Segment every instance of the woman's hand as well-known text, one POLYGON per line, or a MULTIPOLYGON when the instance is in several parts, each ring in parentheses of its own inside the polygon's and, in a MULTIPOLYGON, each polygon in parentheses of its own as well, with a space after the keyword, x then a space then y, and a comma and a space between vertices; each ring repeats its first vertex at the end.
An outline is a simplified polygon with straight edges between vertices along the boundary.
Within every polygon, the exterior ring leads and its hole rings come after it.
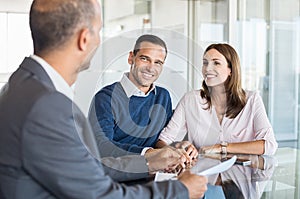
POLYGON ((175 146, 177 149, 184 149, 182 150, 184 155, 186 156, 187 162, 188 163, 192 162, 193 159, 197 159, 198 157, 198 153, 199 155, 198 151, 195 146, 188 141, 181 141, 183 142, 176 143, 175 146))

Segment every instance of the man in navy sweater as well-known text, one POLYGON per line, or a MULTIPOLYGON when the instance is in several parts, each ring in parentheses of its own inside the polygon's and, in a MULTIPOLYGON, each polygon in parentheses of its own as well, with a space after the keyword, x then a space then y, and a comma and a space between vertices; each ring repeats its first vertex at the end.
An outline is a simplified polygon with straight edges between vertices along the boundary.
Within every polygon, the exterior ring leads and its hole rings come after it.
POLYGON ((128 63, 131 67, 129 73, 125 73, 120 81, 107 86, 101 89, 95 96, 91 104, 89 115, 89 119, 92 125, 96 137, 97 143, 101 156, 112 156, 116 157, 133 153, 143 154, 147 151, 151 151, 150 147, 154 147, 160 132, 168 122, 172 115, 172 107, 169 92, 165 89, 154 84, 161 73, 167 54, 167 48, 165 42, 157 36, 147 34, 139 37, 135 43, 134 50, 129 53, 128 59, 128 63), (104 134, 107 138, 102 138, 104 134))

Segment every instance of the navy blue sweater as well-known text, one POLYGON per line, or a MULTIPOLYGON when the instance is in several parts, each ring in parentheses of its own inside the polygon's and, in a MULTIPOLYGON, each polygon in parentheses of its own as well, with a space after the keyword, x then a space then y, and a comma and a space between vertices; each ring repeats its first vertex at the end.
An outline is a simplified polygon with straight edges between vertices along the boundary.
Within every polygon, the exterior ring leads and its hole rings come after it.
POLYGON ((140 153, 144 147, 154 147, 155 144, 162 129, 166 126, 172 115, 172 110, 171 99, 168 91, 162 87, 156 86, 156 93, 152 90, 147 97, 132 96, 128 98, 119 81, 103 88, 95 95, 91 106, 94 106, 90 110, 94 109, 94 113, 90 112, 89 117, 91 123, 94 121, 90 118, 96 114, 96 119, 99 125, 92 124, 93 130, 94 130, 99 150, 106 150, 100 147, 101 140, 97 140, 97 138, 101 139, 101 134, 104 134, 113 143, 124 150, 129 152, 140 153))

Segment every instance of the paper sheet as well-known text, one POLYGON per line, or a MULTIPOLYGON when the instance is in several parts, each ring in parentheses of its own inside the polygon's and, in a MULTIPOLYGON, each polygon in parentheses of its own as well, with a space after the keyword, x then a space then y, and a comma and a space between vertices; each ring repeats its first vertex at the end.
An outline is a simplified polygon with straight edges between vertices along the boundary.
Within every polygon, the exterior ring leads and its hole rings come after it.
MULTIPOLYGON (((237 158, 236 154, 235 156, 234 156, 228 160, 225 161, 219 164, 205 170, 198 173, 197 173, 198 175, 207 176, 212 175, 223 172, 229 169, 235 162, 237 158)), ((157 172, 155 176, 154 182, 155 181, 173 180, 177 179, 177 174, 171 173, 167 173, 157 172)))
POLYGON ((157 172, 155 176, 154 182, 155 181, 160 182, 158 181, 172 180, 176 180, 177 178, 177 174, 173 173, 167 173, 157 172))
POLYGON ((225 161, 217 165, 203 171, 198 173, 198 175, 202 175, 207 176, 212 175, 223 172, 229 169, 235 162, 237 158, 237 157, 235 154, 233 157, 228 160, 225 161))

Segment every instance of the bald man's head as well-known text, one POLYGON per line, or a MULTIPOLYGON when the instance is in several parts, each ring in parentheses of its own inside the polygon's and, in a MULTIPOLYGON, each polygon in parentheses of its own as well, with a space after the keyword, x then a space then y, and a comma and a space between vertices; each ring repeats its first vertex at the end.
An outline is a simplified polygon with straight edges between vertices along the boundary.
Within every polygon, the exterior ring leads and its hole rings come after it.
POLYGON ((92 23, 94 19, 96 14, 95 5, 95 0, 34 0, 31 7, 30 14, 30 25, 34 46, 34 53, 37 54, 57 49, 64 46, 70 39, 73 35, 83 28, 89 28, 92 32, 92 23))

